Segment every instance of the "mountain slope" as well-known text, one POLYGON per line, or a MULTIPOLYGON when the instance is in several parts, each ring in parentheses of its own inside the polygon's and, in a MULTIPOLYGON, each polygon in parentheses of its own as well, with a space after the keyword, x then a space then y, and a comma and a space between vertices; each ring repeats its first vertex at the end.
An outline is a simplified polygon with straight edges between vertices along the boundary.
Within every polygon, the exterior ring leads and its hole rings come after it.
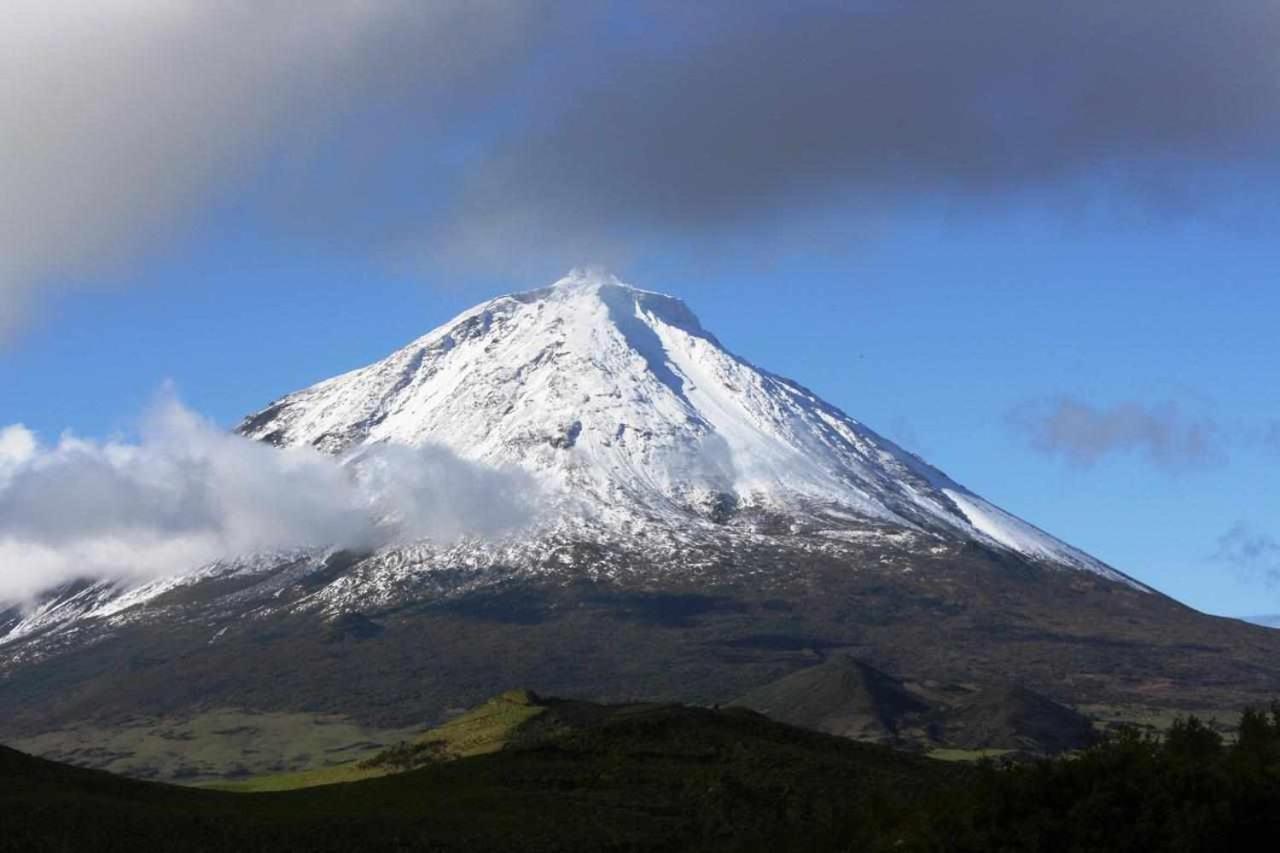
MULTIPOLYGON (((765 372, 725 350, 681 301, 596 275, 573 274, 548 288, 497 298, 469 310, 384 359, 281 399, 245 419, 238 429, 244 436, 280 446, 309 445, 338 456, 359 476, 379 478, 378 467, 396 462, 368 452, 377 446, 439 447, 482 466, 518 471, 542 510, 530 527, 509 538, 455 542, 398 541, 362 562, 358 571, 333 570, 331 553, 251 555, 167 578, 134 590, 83 581, 55 591, 25 615, 0 615, 0 648, 24 636, 97 620, 119 620, 182 587, 213 579, 249 587, 260 573, 288 563, 297 574, 334 575, 334 583, 316 584, 305 605, 331 614, 439 594, 442 578, 431 575, 441 564, 509 574, 559 572, 605 578, 666 570, 695 577, 720 554, 779 544, 853 558, 870 547, 942 553, 973 542, 1050 566, 1087 572, 1146 591, 1145 586, 984 500, 793 382, 765 372)), ((443 579, 444 586, 456 590, 458 579, 443 579)), ((472 574, 469 584, 492 581, 472 574)))

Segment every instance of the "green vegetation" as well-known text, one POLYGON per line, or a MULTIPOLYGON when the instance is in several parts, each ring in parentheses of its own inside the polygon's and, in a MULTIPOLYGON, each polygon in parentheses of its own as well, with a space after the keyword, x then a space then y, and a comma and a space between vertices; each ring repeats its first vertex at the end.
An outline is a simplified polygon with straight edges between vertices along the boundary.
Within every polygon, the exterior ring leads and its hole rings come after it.
POLYGON ((916 799, 951 780, 957 772, 947 765, 873 745, 791 728, 745 710, 718 711, 670 705, 607 706, 549 700, 500 750, 374 779, 274 793, 233 793, 158 785, 55 764, 0 749, 0 850, 204 851, 491 850, 722 850, 843 849, 862 846, 890 828, 878 817, 895 813, 880 806, 887 793, 916 799))
POLYGON ((1235 850, 1280 831, 1280 707, 1244 713, 1233 742, 1194 717, 1177 720, 1162 737, 1130 726, 1068 757, 1017 762, 984 759, 975 764, 940 761, 779 724, 746 709, 713 710, 661 704, 601 705, 516 694, 499 698, 452 722, 453 743, 480 753, 454 759, 445 740, 428 738, 394 747, 364 765, 385 775, 347 784, 330 784, 274 793, 231 793, 154 784, 61 765, 0 748, 0 850, 342 851, 349 850, 713 850, 958 851, 1035 851, 1041 853, 1235 850))
POLYGON ((437 742, 443 745, 443 753, 449 757, 468 757, 496 752, 509 743, 520 728, 548 709, 535 694, 526 690, 513 690, 504 693, 468 712, 428 732, 423 738, 422 742, 437 742))
POLYGON ((236 782, 218 782, 207 786, 221 790, 244 792, 281 791, 362 780, 404 771, 441 761, 487 754, 502 749, 522 726, 547 709, 531 691, 513 690, 500 695, 411 741, 403 741, 370 757, 336 766, 279 774, 264 775, 236 782))
POLYGON ((1280 829, 1280 704, 1268 711, 1246 711, 1240 719, 1235 742, 1229 744, 1218 732, 1194 717, 1177 720, 1162 737, 1132 728, 1119 731, 1076 757, 1006 767, 987 762, 965 784, 932 801, 904 830, 900 849, 966 851, 1015 850, 1054 851, 1199 851, 1244 850, 1268 844, 1280 829))
POLYGON ((112 727, 84 726, 5 741, 17 749, 67 763, 91 766, 124 775, 193 784, 271 773, 291 775, 300 771, 338 769, 371 757, 395 742, 417 738, 422 728, 376 729, 360 726, 344 716, 291 713, 253 713, 232 709, 213 709, 185 719, 137 717, 112 727))

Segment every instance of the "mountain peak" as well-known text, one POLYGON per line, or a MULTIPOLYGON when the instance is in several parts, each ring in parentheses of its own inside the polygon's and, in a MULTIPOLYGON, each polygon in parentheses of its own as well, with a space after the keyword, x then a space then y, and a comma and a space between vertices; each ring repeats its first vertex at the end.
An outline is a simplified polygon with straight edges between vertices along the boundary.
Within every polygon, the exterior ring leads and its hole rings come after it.
POLYGON ((644 290, 623 281, 609 271, 596 267, 572 268, 567 274, 548 286, 511 295, 518 299, 527 296, 569 299, 579 296, 594 294, 605 288, 677 301, 668 295, 644 290))
POLYGON ((629 290, 639 290, 633 286, 623 282, 613 273, 598 267, 578 267, 572 269, 563 277, 546 287, 525 292, 530 293, 558 294, 564 296, 572 294, 596 291, 603 287, 611 287, 629 290))
POLYGON ((938 541, 975 541, 1055 564, 1126 580, 1123 575, 992 505, 793 382, 759 369, 724 349, 680 299, 631 286, 604 272, 574 271, 549 287, 496 298, 471 309, 379 362, 287 396, 243 421, 242 434, 281 446, 308 445, 333 454, 349 454, 366 444, 443 445, 461 457, 487 465, 523 468, 546 488, 555 521, 611 536, 624 529, 682 536, 723 529, 746 535, 891 536, 897 531, 938 541))
POLYGON ((568 309, 591 313, 593 307, 602 305, 609 310, 604 314, 597 314, 597 319, 607 319, 617 325, 629 325, 640 312, 652 314, 666 324, 703 337, 710 337, 696 316, 681 299, 667 294, 642 289, 622 281, 611 273, 595 268, 576 268, 549 286, 502 296, 476 307, 463 316, 483 311, 508 300, 520 303, 554 303, 568 309))

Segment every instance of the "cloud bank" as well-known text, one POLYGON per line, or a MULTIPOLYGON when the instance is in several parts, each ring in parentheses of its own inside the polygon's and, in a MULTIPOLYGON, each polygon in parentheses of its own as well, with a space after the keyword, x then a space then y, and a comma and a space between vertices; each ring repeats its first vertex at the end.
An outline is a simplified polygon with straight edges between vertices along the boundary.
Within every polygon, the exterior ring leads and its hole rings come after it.
POLYGON ((1192 8, 1169 0, 1055 3, 1012 0, 869 2, 803 2, 658 4, 648 21, 665 39, 587 50, 578 63, 583 81, 561 109, 508 135, 469 174, 456 209, 448 213, 450 242, 488 253, 510 245, 558 245, 555 235, 617 237, 657 230, 682 234, 727 231, 841 202, 879 209, 907 199, 1008 199, 1078 181, 1091 181, 1161 206, 1194 204, 1206 171, 1275 161, 1280 135, 1279 7, 1265 0, 1235 0, 1192 8))
POLYGON ((221 431, 172 400, 164 400, 146 416, 140 443, 88 441, 65 435, 56 445, 44 448, 28 430, 17 425, 0 430, 0 601, 22 601, 69 579, 108 578, 130 583, 190 571, 217 559, 263 551, 315 546, 368 547, 425 539, 450 542, 466 535, 499 536, 532 521, 537 489, 523 473, 481 467, 440 448, 375 447, 364 450, 358 458, 339 460, 306 448, 278 449, 221 431))
POLYGON ((11 0, 0 15, 0 341, 20 326, 23 310, 49 289, 111 276, 141 255, 164 250, 220 205, 233 203, 256 224, 378 257, 476 266, 536 261, 556 270, 670 241, 768 233, 835 205, 883 213, 908 201, 1009 201, 1072 188, 1174 209, 1204 204, 1222 178, 1275 179, 1280 137, 1280 8, 1272 0, 1028 2, 1024 0, 848 0, 611 4, 571 0, 436 0, 432 2, 123 0, 117 3, 11 0))
POLYGON ((1173 470, 1205 464, 1221 458, 1216 425, 1209 419, 1187 417, 1175 402, 1151 405, 1135 402, 1122 402, 1110 407, 1098 407, 1067 396, 1055 400, 1032 402, 1017 407, 1009 415, 1009 422, 1027 438, 1033 448, 1050 456, 1059 456, 1073 464, 1089 467, 1114 454, 1139 454, 1157 466, 1173 470))

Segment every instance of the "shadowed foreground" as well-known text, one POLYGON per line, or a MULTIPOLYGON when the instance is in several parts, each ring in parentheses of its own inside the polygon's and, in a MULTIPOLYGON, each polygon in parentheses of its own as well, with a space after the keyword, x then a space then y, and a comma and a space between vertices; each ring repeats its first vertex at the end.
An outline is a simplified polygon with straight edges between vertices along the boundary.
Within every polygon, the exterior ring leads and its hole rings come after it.
POLYGON ((1233 745, 1194 719, 1179 721, 1162 739, 1132 731, 1113 735, 1078 755, 1011 766, 960 767, 774 723, 747 710, 720 711, 667 705, 604 706, 555 701, 514 728, 502 749, 366 780, 270 793, 238 793, 180 788, 72 768, 0 748, 0 850, 236 850, 683 850, 1124 851, 1241 849, 1280 830, 1280 711, 1245 713, 1233 745))
POLYGON ((878 833, 876 799, 886 790, 914 796, 965 771, 885 748, 794 729, 744 710, 716 711, 675 706, 629 706, 590 714, 573 725, 554 724, 503 750, 364 781, 273 793, 236 793, 173 787, 63 766, 6 750, 0 752, 0 811, 5 817, 0 850, 374 850, 391 849, 482 850, 516 846, 522 850, 785 849, 794 845, 832 850, 859 844, 878 833))

